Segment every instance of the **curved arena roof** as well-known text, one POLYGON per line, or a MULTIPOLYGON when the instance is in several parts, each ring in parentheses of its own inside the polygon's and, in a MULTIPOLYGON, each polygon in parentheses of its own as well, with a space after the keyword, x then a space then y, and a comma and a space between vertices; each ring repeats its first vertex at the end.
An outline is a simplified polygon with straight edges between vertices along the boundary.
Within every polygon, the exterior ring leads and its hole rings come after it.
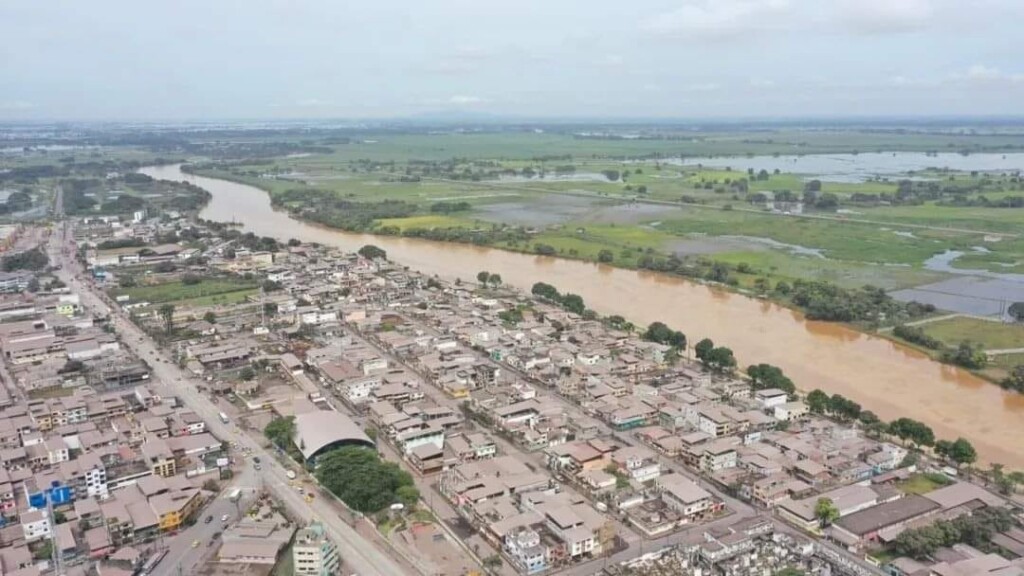
POLYGON ((306 460, 310 460, 332 448, 349 445, 365 446, 375 448, 373 441, 361 430, 357 424, 344 414, 334 411, 315 411, 296 415, 295 420, 296 435, 295 442, 306 460))

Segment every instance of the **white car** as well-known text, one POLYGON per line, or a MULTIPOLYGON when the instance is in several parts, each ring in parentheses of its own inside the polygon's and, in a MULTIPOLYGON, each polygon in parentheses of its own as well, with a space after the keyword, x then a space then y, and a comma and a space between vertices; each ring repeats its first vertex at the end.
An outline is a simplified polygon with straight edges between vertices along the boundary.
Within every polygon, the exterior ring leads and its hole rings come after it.
POLYGON ((229 519, 229 515, 226 514, 221 517, 221 521, 223 522, 227 522, 229 519))

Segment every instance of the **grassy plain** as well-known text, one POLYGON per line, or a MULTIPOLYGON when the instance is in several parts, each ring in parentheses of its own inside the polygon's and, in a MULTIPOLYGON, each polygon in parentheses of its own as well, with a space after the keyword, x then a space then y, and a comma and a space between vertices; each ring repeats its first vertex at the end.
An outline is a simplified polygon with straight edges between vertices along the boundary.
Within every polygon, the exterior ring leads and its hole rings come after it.
POLYGON ((131 302, 149 302, 153 304, 168 303, 201 305, 213 303, 220 303, 213 298, 239 299, 234 301, 241 301, 247 296, 257 291, 257 287, 254 283, 238 280, 216 279, 205 279, 197 284, 186 285, 180 281, 176 281, 125 288, 116 288, 110 291, 114 297, 128 295, 131 302))
POLYGON ((1024 348, 1024 324, 1018 323, 1005 323, 981 320, 968 317, 957 317, 950 319, 929 323, 921 326, 922 330, 927 334, 949 346, 955 346, 965 340, 981 345, 984 349, 1009 349, 1024 348))

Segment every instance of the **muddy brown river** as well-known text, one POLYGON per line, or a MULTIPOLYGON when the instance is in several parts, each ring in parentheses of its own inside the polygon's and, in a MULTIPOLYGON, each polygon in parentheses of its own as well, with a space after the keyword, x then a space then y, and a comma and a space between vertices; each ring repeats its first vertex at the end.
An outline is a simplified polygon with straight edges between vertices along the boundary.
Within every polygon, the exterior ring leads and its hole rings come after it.
POLYGON ((189 175, 173 165, 140 170, 154 178, 189 181, 210 191, 213 199, 200 216, 214 221, 236 221, 258 235, 314 241, 352 251, 371 242, 386 250, 390 258, 419 271, 451 279, 473 279, 481 269, 500 274, 505 282, 527 291, 538 281, 548 282, 562 291, 580 294, 589 306, 603 314, 619 314, 642 326, 658 320, 685 332, 692 343, 706 336, 733 349, 742 367, 759 361, 778 365, 805 391, 816 388, 850 397, 888 421, 903 416, 926 422, 940 438, 964 437, 972 441, 985 461, 1003 463, 1013 468, 1024 468, 1024 395, 1007 392, 963 370, 937 363, 918 351, 832 323, 808 321, 798 312, 778 305, 656 273, 625 270, 602 265, 504 251, 496 249, 421 240, 347 233, 297 221, 286 213, 273 210, 267 194, 259 188, 218 179, 189 175))

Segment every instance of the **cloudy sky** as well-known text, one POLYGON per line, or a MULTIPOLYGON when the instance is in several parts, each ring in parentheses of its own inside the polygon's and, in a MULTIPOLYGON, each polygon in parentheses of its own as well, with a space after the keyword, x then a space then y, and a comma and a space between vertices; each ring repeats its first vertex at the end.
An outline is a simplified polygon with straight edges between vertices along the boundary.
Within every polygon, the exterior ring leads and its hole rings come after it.
POLYGON ((0 119, 103 119, 126 120, 266 118, 378 118, 440 113, 538 117, 726 118, 885 115, 1024 115, 1024 0, 235 0, 2 0, 0 12, 0 119))

